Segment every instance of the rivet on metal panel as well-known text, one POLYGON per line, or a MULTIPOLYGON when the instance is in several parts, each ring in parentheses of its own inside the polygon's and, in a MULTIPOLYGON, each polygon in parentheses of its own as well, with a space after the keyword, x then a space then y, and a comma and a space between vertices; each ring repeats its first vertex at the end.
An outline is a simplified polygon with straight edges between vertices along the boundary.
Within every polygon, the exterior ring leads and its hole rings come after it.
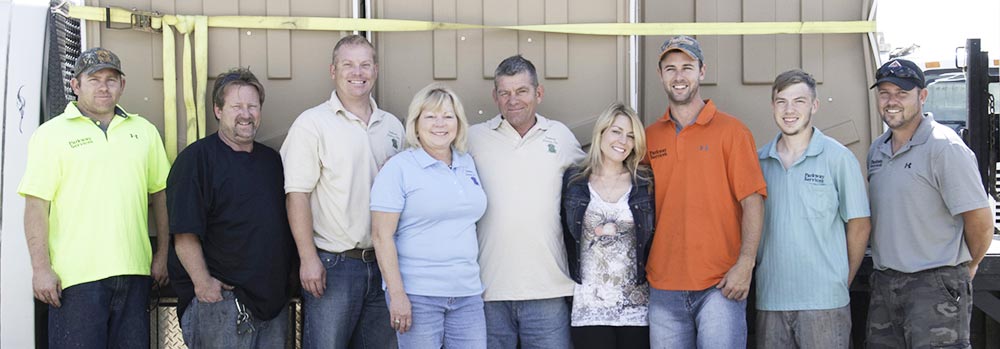
POLYGON ((829 97, 828 100, 828 102, 833 102, 833 98, 831 97, 829 97))
POLYGON ((247 36, 251 36, 252 34, 252 32, 251 31, 247 31, 246 34, 247 36))
POLYGON ((533 42, 533 39, 529 37, 528 39, 527 37, 527 42, 529 43, 533 42))
POLYGON ((145 101, 149 101, 149 97, 144 97, 143 100, 145 101))
POLYGON ((461 41, 465 41, 466 39, 466 37, 465 36, 461 36, 460 39, 461 41))
POLYGON ((478 114, 481 115, 483 115, 484 111, 482 110, 478 110, 478 114))

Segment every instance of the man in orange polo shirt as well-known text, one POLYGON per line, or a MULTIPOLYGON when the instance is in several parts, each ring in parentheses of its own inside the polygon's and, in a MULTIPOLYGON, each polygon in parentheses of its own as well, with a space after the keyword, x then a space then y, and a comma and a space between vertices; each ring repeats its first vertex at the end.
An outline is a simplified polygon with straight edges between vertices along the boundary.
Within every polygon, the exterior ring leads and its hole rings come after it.
POLYGON ((649 310, 651 345, 656 348, 742 348, 746 346, 746 302, 763 222, 763 200, 766 195, 766 186, 757 158, 754 139, 748 128, 736 118, 718 110, 713 102, 701 98, 698 88, 707 71, 697 40, 687 36, 677 36, 663 43, 658 61, 659 75, 669 100, 668 110, 662 118, 647 128, 648 149, 647 158, 654 172, 657 225, 647 267, 647 277, 651 287, 649 310))

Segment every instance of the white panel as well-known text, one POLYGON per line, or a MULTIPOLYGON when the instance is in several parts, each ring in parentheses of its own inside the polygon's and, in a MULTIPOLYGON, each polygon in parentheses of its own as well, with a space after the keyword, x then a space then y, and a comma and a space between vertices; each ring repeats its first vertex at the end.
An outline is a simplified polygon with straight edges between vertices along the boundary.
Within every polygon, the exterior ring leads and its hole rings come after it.
POLYGON ((37 127, 40 116, 40 99, 44 36, 48 1, 18 1, 14 2, 0 2, 0 49, 5 48, 18 54, 0 53, 0 66, 7 67, 0 77, 7 98, 3 101, 4 121, 3 143, 2 184, 3 188, 2 205, 2 225, 0 229, 0 307, 0 348, 34 348, 34 305, 33 301, 30 263, 23 228, 23 218, 24 200, 17 193, 17 187, 24 170, 27 143, 30 136, 37 127))

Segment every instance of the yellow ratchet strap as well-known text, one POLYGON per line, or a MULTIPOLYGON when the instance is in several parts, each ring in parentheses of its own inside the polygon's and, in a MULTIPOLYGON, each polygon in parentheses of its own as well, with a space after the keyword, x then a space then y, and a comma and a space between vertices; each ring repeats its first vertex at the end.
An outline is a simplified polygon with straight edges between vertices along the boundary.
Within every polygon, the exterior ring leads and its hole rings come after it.
MULTIPOLYGON (((743 35, 868 33, 876 30, 875 21, 818 21, 796 22, 710 22, 688 23, 603 23, 494 26, 426 21, 382 19, 365 19, 318 17, 240 16, 207 16, 208 27, 229 28, 347 31, 372 31, 377 32, 482 29, 502 29, 543 32, 593 35, 743 35)), ((70 6, 69 15, 74 18, 99 21, 105 21, 107 9, 102 7, 80 6, 70 6)), ((130 23, 132 12, 119 8, 110 8, 110 21, 117 23, 130 23)), ((158 23, 155 19, 152 27, 159 28, 158 23)), ((174 16, 164 15, 164 20, 174 16)))
POLYGON ((175 49, 175 42, 173 32, 169 25, 162 27, 162 53, 163 75, 163 98, 164 134, 165 150, 169 161, 172 165, 177 156, 178 152, 176 96, 175 49))
MULTIPOLYGON (((246 16, 204 16, 165 15, 152 18, 150 27, 163 33, 164 114, 166 150, 171 163, 177 156, 176 72, 174 38, 171 26, 175 26, 178 32, 184 35, 184 49, 182 69, 188 145, 206 135, 207 56, 207 31, 208 27, 225 28, 347 31, 391 32, 476 29, 494 29, 590 35, 742 35, 793 34, 843 34, 876 32, 876 21, 746 22, 654 23, 596 23, 499 26, 410 20, 313 17, 246 16), (196 46, 192 51, 190 35, 193 31, 196 46)), ((77 19, 132 24, 134 16, 132 11, 116 7, 69 6, 69 16, 77 19)))

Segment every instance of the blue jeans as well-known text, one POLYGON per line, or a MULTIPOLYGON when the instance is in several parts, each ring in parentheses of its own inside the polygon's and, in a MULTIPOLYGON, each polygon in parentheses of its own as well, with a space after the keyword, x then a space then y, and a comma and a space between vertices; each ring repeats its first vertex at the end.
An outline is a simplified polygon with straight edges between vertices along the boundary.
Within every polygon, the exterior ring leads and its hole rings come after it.
MULTIPOLYGON (((400 348, 443 348, 457 348, 486 349, 486 322, 484 312, 484 306, 481 295, 462 297, 439 297, 412 295, 407 295, 411 304, 412 324, 408 332, 397 334, 400 348)), ((386 303, 391 305, 391 297, 386 293, 386 303)))
POLYGON ((260 320, 251 314, 249 319, 243 325, 237 326, 237 319, 239 312, 235 301, 236 297, 232 291, 222 290, 223 300, 215 303, 203 303, 194 298, 183 314, 181 320, 181 325, 184 342, 190 349, 209 348, 281 348, 285 347, 289 327, 288 310, 287 305, 275 319, 267 320, 260 320))
POLYGON ((326 288, 321 298, 317 298, 307 291, 302 291, 304 321, 302 345, 304 349, 323 348, 371 348, 376 349, 393 348, 397 347, 396 338, 390 324, 389 314, 381 284, 382 278, 376 262, 367 262, 324 251, 318 251, 319 257, 326 270, 326 288))
POLYGON ((525 349, 533 348, 548 349, 571 348, 570 331, 570 307, 565 297, 547 299, 515 301, 493 301, 485 302, 485 311, 488 339, 488 347, 492 349, 501 349, 517 348, 520 339, 520 348, 525 349))
POLYGON ((48 324, 49 348, 149 348, 149 324, 150 315, 148 311, 151 280, 150 276, 130 275, 120 275, 72 286, 62 290, 60 308, 49 306, 48 324))
POLYGON ((747 340, 746 313, 746 300, 736 301, 726 298, 719 289, 714 288, 698 291, 672 291, 660 290, 650 287, 649 316, 651 347, 656 348, 745 348, 747 340))

